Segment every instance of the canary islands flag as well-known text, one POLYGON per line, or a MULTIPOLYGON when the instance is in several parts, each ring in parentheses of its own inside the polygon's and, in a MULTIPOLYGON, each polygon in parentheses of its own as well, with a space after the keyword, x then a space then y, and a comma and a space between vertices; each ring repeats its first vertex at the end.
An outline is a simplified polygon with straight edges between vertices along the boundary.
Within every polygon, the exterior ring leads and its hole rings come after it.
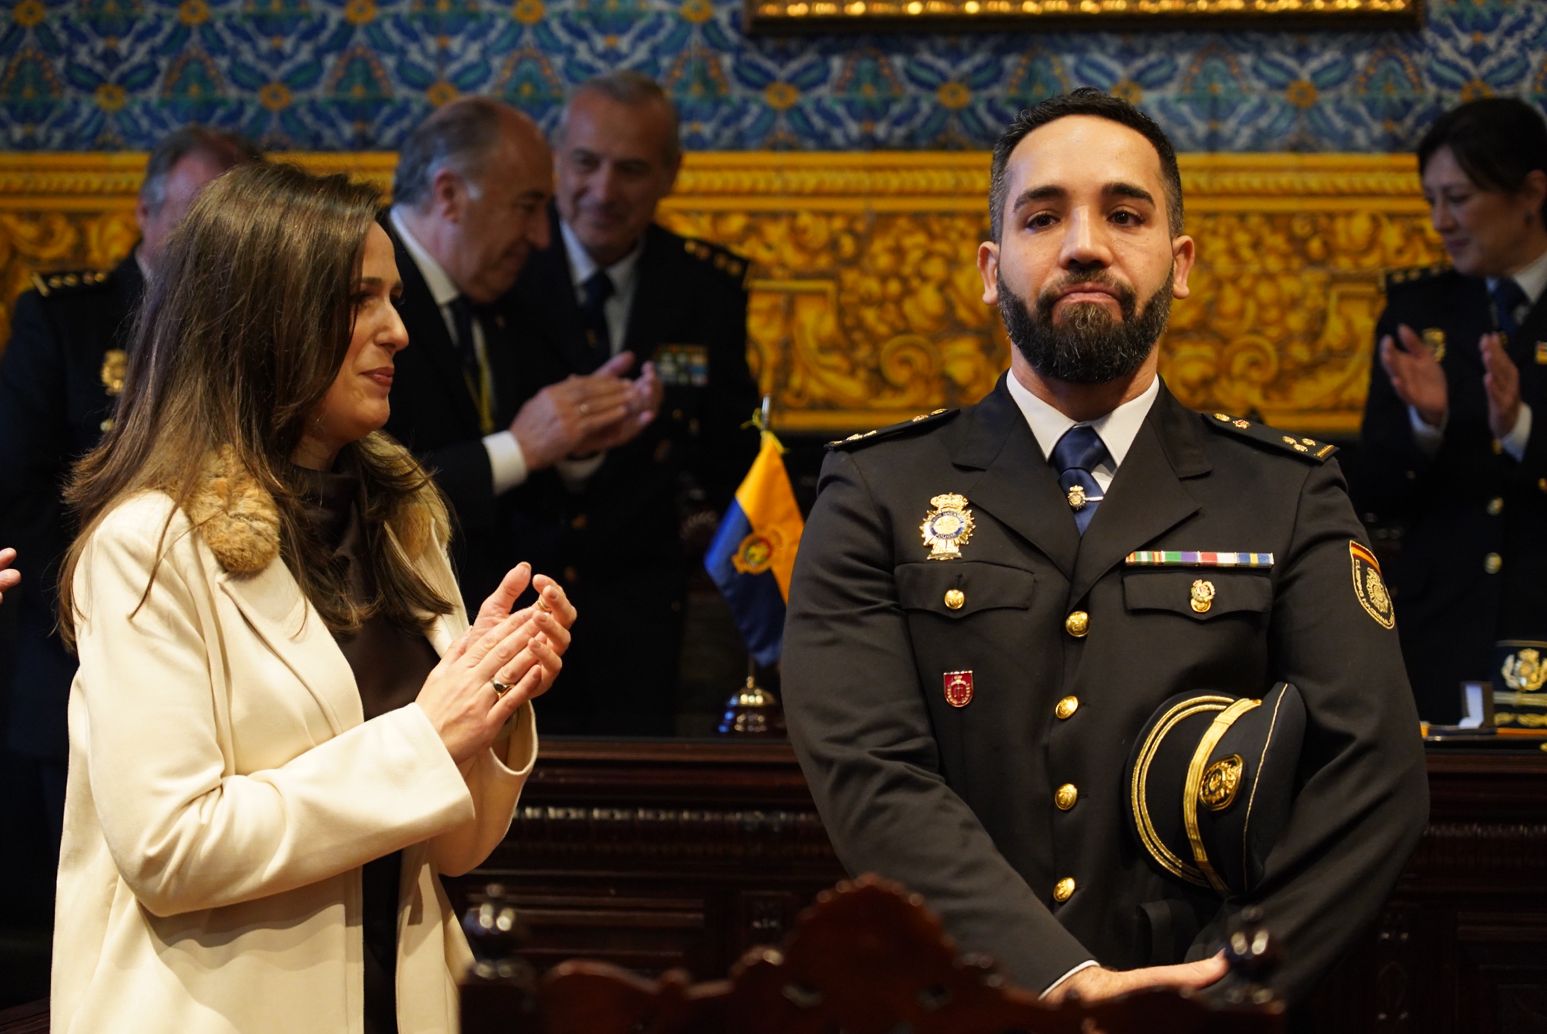
POLYGON ((797 548, 804 526, 781 456, 783 450, 774 435, 764 429, 758 455, 736 493, 705 556, 706 569, 726 599, 751 655, 759 665, 776 663, 781 651, 785 608, 797 548))

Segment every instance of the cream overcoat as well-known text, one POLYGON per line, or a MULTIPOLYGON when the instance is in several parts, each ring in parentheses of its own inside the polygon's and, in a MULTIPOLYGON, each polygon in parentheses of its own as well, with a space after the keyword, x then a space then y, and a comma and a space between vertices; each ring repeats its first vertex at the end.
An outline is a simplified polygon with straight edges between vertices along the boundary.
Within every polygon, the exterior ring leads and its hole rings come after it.
MULTIPOLYGON (((356 1034, 362 1030, 361 865, 390 851, 403 850, 397 982, 399 1024, 403 1034, 457 1031, 455 978, 472 958, 436 874, 461 874, 482 861, 505 834, 537 750, 532 708, 525 704, 495 747, 459 769, 416 703, 365 722, 351 667, 277 553, 277 518, 272 500, 227 456, 215 457, 197 495, 177 513, 163 493, 144 493, 117 504, 93 533, 74 575, 80 667, 69 700, 70 763, 57 899, 51 999, 53 1032, 207 1034, 356 1034)), ((447 599, 460 601, 444 551, 444 510, 428 504, 393 528, 395 539, 447 599)), ((442 654, 468 625, 461 604, 435 624, 428 638, 442 654)), ((396 448, 373 436, 371 448, 396 448)))

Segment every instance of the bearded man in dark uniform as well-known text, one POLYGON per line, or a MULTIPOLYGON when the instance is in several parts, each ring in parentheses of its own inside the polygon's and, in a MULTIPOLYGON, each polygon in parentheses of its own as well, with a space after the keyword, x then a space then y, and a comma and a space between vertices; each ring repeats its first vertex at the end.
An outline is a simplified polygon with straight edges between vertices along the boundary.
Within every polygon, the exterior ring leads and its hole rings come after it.
POLYGON ((1021 113, 994 149, 989 240, 978 251, 985 301, 998 305, 1014 345, 1009 374, 977 405, 837 444, 827 459, 796 563, 784 643, 783 684, 791 737, 838 855, 852 872, 875 871, 921 892, 963 950, 990 954, 1016 982, 1055 1000, 1075 992, 1088 1001, 1147 986, 1205 987, 1223 976, 1222 935, 1243 906, 1258 904, 1286 959, 1270 983, 1291 1000, 1301 999, 1376 913, 1419 837, 1428 809, 1419 729, 1393 628, 1395 618, 1329 446, 1221 414, 1185 410, 1157 377, 1157 344, 1173 298, 1186 298, 1195 245, 1184 233, 1176 156, 1160 128, 1132 106, 1094 90, 1080 90, 1021 113), (1256 699, 1281 679, 1297 688, 1306 716, 1288 814, 1254 883, 1225 897, 1158 865, 1134 830, 1124 766, 1149 717, 1174 694, 1198 690, 1256 699))

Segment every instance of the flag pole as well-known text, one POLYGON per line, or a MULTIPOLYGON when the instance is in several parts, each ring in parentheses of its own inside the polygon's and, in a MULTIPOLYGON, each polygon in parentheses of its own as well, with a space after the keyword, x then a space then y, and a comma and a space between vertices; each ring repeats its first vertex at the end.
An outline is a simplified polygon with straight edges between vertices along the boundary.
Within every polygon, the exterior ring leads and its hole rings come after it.
MULTIPOLYGON (((747 675, 745 684, 731 693, 726 703, 725 710, 717 730, 722 736, 783 736, 785 732, 782 706, 776 695, 760 686, 756 679, 756 661, 749 650, 747 656, 747 675)), ((771 432, 771 395, 765 394, 753 419, 761 434, 771 432)))

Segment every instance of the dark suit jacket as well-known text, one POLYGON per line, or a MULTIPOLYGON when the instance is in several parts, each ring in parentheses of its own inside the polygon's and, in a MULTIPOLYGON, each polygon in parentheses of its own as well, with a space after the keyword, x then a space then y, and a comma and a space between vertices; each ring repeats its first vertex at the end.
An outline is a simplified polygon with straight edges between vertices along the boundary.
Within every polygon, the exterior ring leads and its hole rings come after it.
POLYGON ((838 446, 828 457, 798 555, 784 640, 783 685, 789 731, 834 846, 851 872, 878 871, 921 892, 964 950, 988 952, 1022 985, 1040 991, 1086 958, 1121 969, 1199 957, 1218 947, 1225 918, 1247 903, 1259 902, 1287 960, 1271 982, 1299 998, 1376 912, 1416 842, 1427 814, 1427 787, 1417 721, 1395 638, 1354 596, 1349 543, 1364 541, 1336 464, 1293 452, 1273 435, 1186 410, 1163 388, 1082 540, 1051 469, 1003 382, 979 405, 838 446), (1252 899, 1221 903, 1211 892, 1180 882, 1149 860, 1126 817, 1124 765, 1145 719, 1172 693, 1201 688, 1256 696, 1281 678, 1299 687, 1309 714, 1296 806, 1252 899), (919 531, 935 495, 964 494, 976 523, 957 560, 930 560, 919 531), (1136 549, 1272 552, 1269 569, 1126 565, 1125 556, 1136 549), (972 671, 974 698, 960 709, 945 701, 944 674, 972 671), (1201 615, 1190 607, 1190 585, 1202 576, 1217 587, 1212 607, 1201 615), (1078 801, 1067 811, 1053 807, 1055 787, 1074 783, 1078 801), (1066 632, 1066 617, 1077 610, 1088 614, 1088 635, 1066 632), (1067 903, 1055 903, 1053 889, 1066 876, 1076 881, 1067 903))
POLYGON ((1440 449, 1430 458, 1417 447, 1406 405, 1397 397, 1377 356, 1372 357, 1371 379, 1361 434, 1361 455, 1355 485, 1361 508, 1403 528, 1400 552, 1392 563, 1392 583, 1407 666, 1423 718, 1447 723, 1460 717, 1459 682, 1488 680, 1491 648, 1498 639, 1547 639, 1547 408, 1547 346, 1539 354, 1538 341, 1547 340, 1547 298, 1540 298, 1506 348, 1520 372, 1522 400, 1533 408, 1533 428, 1522 462, 1496 449, 1488 421, 1478 340, 1496 327, 1485 281, 1445 269, 1393 274, 1387 284, 1388 303, 1376 329, 1376 342, 1405 323, 1422 335, 1442 334, 1450 409, 1440 449))
POLYGON ((16 609, 19 628, 10 682, 8 735, 13 748, 23 753, 62 760, 67 753, 66 702, 76 663, 54 634, 58 566, 73 539, 76 525, 59 498, 73 462, 99 442, 116 404, 116 391, 110 394, 105 381, 122 375, 122 368, 104 369, 109 350, 129 351, 133 313, 144 291, 144 280, 132 254, 110 272, 83 271, 38 275, 36 288, 19 296, 14 310, 11 335, 0 364, 0 546, 15 545, 24 581, 3 606, 16 609))
MULTIPOLYGON (((566 486, 555 470, 538 472, 517 490, 511 532, 520 549, 543 570, 559 572, 585 616, 585 629, 566 656, 566 692, 546 705, 550 717, 569 700, 581 705, 582 687, 618 684, 629 696, 601 705, 614 712, 644 701, 659 716, 675 684, 686 567, 702 557, 685 555, 679 528, 685 511, 722 512, 757 451, 757 432, 742 427, 758 405, 757 389, 747 364, 745 261, 722 248, 653 226, 646 231, 623 346, 642 362, 695 354, 705 361, 696 385, 686 374, 667 384, 657 420, 628 445, 609 451, 599 469, 578 490, 566 486)), ((550 248, 531 257, 509 300, 511 324, 519 331, 518 396, 522 402, 543 387, 585 369, 582 317, 555 211, 550 248)), ((617 719, 634 729, 647 715, 617 719)))
MULTIPOLYGON (((409 347, 397 355, 386 430, 409 448, 430 469, 451 506, 456 524, 452 544, 453 559, 468 610, 472 614, 519 558, 503 528, 506 502, 494 495, 491 469, 475 404, 464 375, 460 354, 423 276, 384 212, 379 221, 392 240, 403 291, 400 309, 409 337, 409 347)), ((507 429, 518 408, 513 386, 517 357, 503 315, 484 320, 485 344, 494 393, 494 429, 507 429)))

